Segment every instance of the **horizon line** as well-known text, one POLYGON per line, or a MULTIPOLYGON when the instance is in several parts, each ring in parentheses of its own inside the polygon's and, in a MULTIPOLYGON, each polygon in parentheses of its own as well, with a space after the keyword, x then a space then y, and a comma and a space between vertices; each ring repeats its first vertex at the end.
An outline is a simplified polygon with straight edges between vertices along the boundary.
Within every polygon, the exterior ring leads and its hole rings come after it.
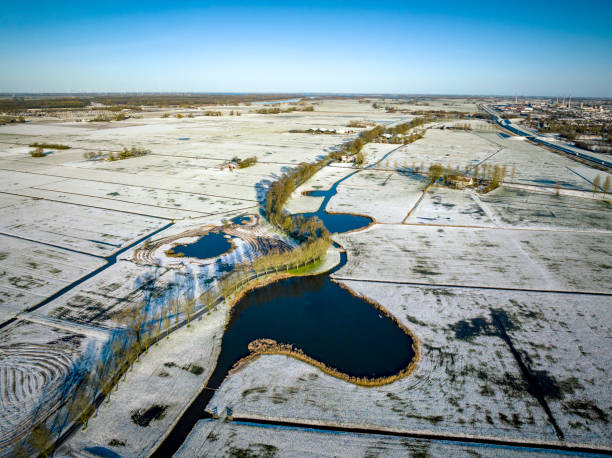
POLYGON ((181 95, 185 96, 196 95, 263 95, 286 96, 338 96, 351 97, 355 96, 370 97, 400 96, 423 97, 481 97, 512 98, 566 98, 570 97, 576 99, 599 99, 612 100, 612 96, 585 96, 569 94, 557 94, 553 95, 539 94, 494 94, 462 93, 420 93, 398 92, 342 92, 338 91, 316 92, 298 92, 248 91, 38 91, 26 92, 0 91, 0 98, 23 96, 99 96, 103 95, 107 96, 150 95, 181 95))

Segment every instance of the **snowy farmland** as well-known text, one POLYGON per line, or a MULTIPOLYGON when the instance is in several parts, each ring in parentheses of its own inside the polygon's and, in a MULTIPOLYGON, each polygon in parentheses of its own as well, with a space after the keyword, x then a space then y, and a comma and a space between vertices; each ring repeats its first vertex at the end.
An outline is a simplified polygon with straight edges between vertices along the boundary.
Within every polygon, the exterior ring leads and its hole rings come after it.
MULTIPOLYGON (((316 212, 325 198, 307 191, 326 191, 345 176, 325 210, 371 217, 372 226, 334 236, 347 260, 330 278, 371 302, 412 332, 420 344, 420 358, 411 374, 383 386, 363 387, 330 375, 308 363, 286 355, 260 355, 226 377, 201 415, 230 411, 251 424, 209 419, 199 421, 178 456, 214 455, 223 449, 245 454, 333 455, 339 447, 356 456, 371 450, 394 457, 414 453, 466 455, 483 451, 470 440, 506 444, 496 452, 515 455, 524 445, 611 451, 612 397, 609 372, 612 350, 612 214, 608 197, 592 194, 594 178, 608 175, 515 137, 504 138, 483 121, 470 121, 474 131, 440 129, 441 123, 428 124, 424 137, 410 144, 368 143, 364 148, 364 167, 334 162, 296 188, 284 209, 291 213, 316 212), (433 162, 461 171, 506 165, 505 183, 489 193, 429 184, 425 171, 433 162), (294 430, 279 428, 283 422, 295 423, 294 430), (263 420, 278 424, 265 428, 255 423, 263 420), (320 426, 344 433, 316 430, 320 426)), ((23 441, 38 414, 52 420, 66 394, 61 389, 62 380, 77 363, 96 366, 96 355, 113 334, 126 327, 125 314, 131 307, 147 304, 162 336, 163 313, 174 298, 200 295, 233 267, 273 250, 289 250, 297 244, 267 222, 261 211, 268 185, 302 162, 314 162, 364 130, 348 127, 351 122, 386 125, 412 120, 414 116, 347 99, 317 100, 314 111, 263 115, 246 106, 216 107, 224 116, 205 116, 197 109, 144 110, 136 119, 100 124, 45 118, 0 127, 0 380, 0 445, 23 441), (177 246, 193 244, 213 231, 226 239, 232 248, 211 258, 180 257, 171 251, 177 246), (133 147, 148 148, 148 155, 115 161, 86 158, 85 153, 110 153, 133 147), (34 142, 66 144, 70 149, 46 150, 46 157, 30 157, 28 145, 34 142), (256 165, 232 171, 220 169, 227 160, 257 156, 256 165), (325 129, 325 134, 304 133, 308 129, 325 129), (15 413, 20 401, 28 408, 15 413)), ((213 374, 232 307, 223 302, 210 311, 197 303, 195 320, 185 327, 186 313, 177 311, 168 336, 141 355, 83 429, 74 427, 57 456, 148 456, 158 447, 213 374)), ((475 99, 437 98, 424 103, 384 100, 399 110, 450 110, 465 113, 478 111, 475 99)), ((72 427, 65 421, 51 427, 58 435, 72 427)))

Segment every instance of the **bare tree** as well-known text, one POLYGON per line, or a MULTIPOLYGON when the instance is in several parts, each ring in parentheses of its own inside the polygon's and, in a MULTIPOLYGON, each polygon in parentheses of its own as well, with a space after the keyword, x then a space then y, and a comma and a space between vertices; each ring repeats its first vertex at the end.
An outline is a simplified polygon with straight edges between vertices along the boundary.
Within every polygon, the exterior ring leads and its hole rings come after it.
POLYGON ((439 164, 434 164, 429 167, 428 175, 428 179, 429 177, 431 183, 438 181, 438 179, 443 175, 444 169, 443 171, 443 166, 439 164))
POLYGON ((196 299, 193 297, 187 297, 189 298, 185 298, 185 304, 184 308, 186 313, 187 319, 187 327, 191 326, 190 325, 191 318, 195 310, 196 303, 196 299))
POLYGON ((37 452, 36 455, 43 455, 45 458, 49 456, 47 452, 48 447, 52 439, 52 435, 44 423, 42 423, 35 427, 31 432, 28 438, 28 444, 37 452))
POLYGON ((593 180, 592 185, 593 183, 593 194, 599 192, 600 186, 601 178, 598 174, 593 180))
POLYGON ((69 407, 70 415, 73 421, 80 420, 83 426, 83 429, 86 429, 91 408, 91 400, 87 393, 87 383, 82 383, 73 395, 69 407))
POLYGON ((611 180, 609 175, 607 175, 603 185, 603 191, 604 195, 609 193, 611 186, 611 180))
POLYGON ((120 318, 122 322, 124 322, 135 339, 138 346, 139 351, 142 347, 142 342, 143 334, 145 330, 144 327, 147 317, 146 304, 141 303, 123 310, 120 314, 120 318))
POLYGON ((172 310, 174 313, 175 322, 177 325, 179 321, 180 311, 180 302, 179 298, 175 297, 174 297, 170 299, 170 306, 172 310))
POLYGON ((201 303, 205 304, 210 313, 211 309, 214 305, 215 299, 216 301, 217 296, 213 291, 212 289, 208 289, 201 294, 199 299, 201 303))
POLYGON ((166 332, 166 337, 170 336, 169 335, 170 321, 169 313, 166 309, 166 311, 164 311, 163 319, 164 323, 164 327, 166 332))

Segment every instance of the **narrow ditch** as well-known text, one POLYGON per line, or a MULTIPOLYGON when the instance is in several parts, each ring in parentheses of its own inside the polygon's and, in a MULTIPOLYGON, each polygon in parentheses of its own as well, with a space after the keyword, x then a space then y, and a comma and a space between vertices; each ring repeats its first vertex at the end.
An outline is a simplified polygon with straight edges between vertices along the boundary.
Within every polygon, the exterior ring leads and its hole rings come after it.
MULTIPOLYGON (((450 434, 440 434, 425 432, 388 430, 368 427, 355 427, 291 421, 272 420, 244 417, 233 417, 230 421, 240 424, 255 426, 285 427, 308 430, 352 433, 378 435, 394 437, 401 437, 437 441, 452 441, 464 444, 478 444, 517 448, 516 452, 520 454, 529 451, 544 451, 555 450, 599 456, 610 453, 607 449, 578 445, 573 445, 562 443, 551 443, 536 441, 515 440, 499 438, 472 436, 465 436, 450 434)), ((496 456, 492 454, 487 456, 496 456)))

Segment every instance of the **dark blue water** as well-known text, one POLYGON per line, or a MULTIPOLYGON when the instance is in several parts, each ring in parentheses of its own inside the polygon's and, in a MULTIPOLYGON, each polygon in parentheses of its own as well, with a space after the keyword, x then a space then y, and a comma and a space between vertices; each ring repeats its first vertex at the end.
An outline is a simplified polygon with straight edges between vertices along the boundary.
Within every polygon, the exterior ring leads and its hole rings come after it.
POLYGON ((351 376, 376 378, 394 375, 407 367, 414 357, 413 339, 385 314, 332 281, 327 273, 315 276, 287 278, 250 292, 235 306, 223 337, 221 353, 217 362, 217 366, 207 385, 212 388, 218 387, 230 368, 239 360, 249 354, 248 345, 252 340, 267 338, 286 344, 291 344, 312 358, 351 376))
POLYGON ((369 226, 373 221, 371 218, 363 216, 344 213, 329 213, 325 212, 303 213, 298 215, 307 218, 315 216, 321 220, 330 233, 342 233, 363 228, 369 226))
POLYGON ((373 223, 373 219, 365 216, 355 215, 347 213, 328 213, 325 209, 330 200, 337 192, 337 186, 343 181, 347 179, 356 173, 355 172, 338 181, 328 190, 314 190, 303 193, 313 197, 325 197, 319 208, 316 212, 293 214, 292 218, 306 217, 304 218, 316 217, 321 220, 327 230, 331 233, 343 233, 363 228, 368 226, 373 223))
POLYGON ((189 244, 182 244, 172 247, 172 251, 176 254, 188 257, 203 259, 213 258, 221 255, 229 251, 232 247, 232 245, 228 239, 220 232, 210 232, 200 238, 196 242, 189 244))
POLYGON ((251 221, 251 217, 242 215, 234 217, 230 220, 232 224, 242 225, 251 221))

